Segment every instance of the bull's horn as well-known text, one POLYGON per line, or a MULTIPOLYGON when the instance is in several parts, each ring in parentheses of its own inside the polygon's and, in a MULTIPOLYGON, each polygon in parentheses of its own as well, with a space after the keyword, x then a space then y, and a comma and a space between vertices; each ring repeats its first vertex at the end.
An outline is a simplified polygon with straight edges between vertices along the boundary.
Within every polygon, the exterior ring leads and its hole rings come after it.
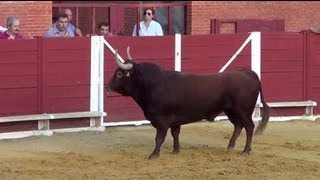
POLYGON ((130 63, 126 64, 122 63, 118 58, 117 56, 118 54, 116 49, 114 56, 114 58, 118 66, 122 69, 126 70, 130 70, 133 66, 134 65, 130 63))
POLYGON ((132 58, 130 54, 130 48, 131 47, 127 46, 127 56, 129 60, 132 60, 132 58))

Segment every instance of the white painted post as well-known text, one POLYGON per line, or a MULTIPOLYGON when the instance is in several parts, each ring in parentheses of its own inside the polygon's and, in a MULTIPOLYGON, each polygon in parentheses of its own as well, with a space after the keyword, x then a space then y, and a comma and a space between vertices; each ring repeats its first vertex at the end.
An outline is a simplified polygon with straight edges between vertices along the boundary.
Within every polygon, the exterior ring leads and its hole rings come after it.
MULTIPOLYGON (((101 37, 97 36, 91 36, 91 58, 90 79, 90 111, 96 111, 103 112, 103 105, 101 110, 101 103, 103 104, 103 88, 101 92, 101 86, 103 86, 103 66, 101 66, 101 62, 103 65, 103 55, 100 53, 104 53, 103 50, 103 46, 104 46, 102 42, 101 37), (101 71, 101 67, 102 69, 102 74, 101 71)), ((90 125, 91 127, 96 126, 102 126, 101 118, 103 122, 103 115, 100 119, 94 118, 90 118, 90 125)))
MULTIPOLYGON (((99 88, 99 98, 98 111, 104 113, 104 39, 105 41, 104 36, 100 36, 99 39, 99 47, 100 45, 99 54, 99 88)), ((100 122, 99 126, 102 126, 104 122, 104 116, 100 116, 100 122)))
POLYGON ((98 90, 99 82, 99 74, 97 73, 99 69, 99 55, 100 47, 99 36, 91 36, 91 59, 90 78, 90 111, 98 111, 98 102, 99 88, 98 90))
POLYGON ((50 121, 48 120, 38 120, 38 130, 49 130, 50 128, 50 121))
MULTIPOLYGON (((261 82, 261 32, 251 32, 252 39, 251 40, 251 68, 258 76, 261 82)), ((253 114, 253 117, 260 117, 260 106, 261 100, 260 93, 259 93, 256 104, 256 107, 253 114)))
POLYGON ((175 71, 177 71, 181 72, 181 34, 175 34, 175 71))
POLYGON ((261 32, 252 32, 251 35, 252 35, 251 48, 251 69, 257 73, 259 77, 260 80, 261 78, 261 32))

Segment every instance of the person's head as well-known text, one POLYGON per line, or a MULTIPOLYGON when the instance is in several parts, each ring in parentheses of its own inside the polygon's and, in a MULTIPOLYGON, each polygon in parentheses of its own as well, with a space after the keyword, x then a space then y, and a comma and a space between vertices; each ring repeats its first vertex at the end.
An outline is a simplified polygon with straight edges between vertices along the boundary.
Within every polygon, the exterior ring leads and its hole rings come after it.
POLYGON ((18 18, 16 17, 8 17, 6 23, 9 34, 10 33, 15 35, 18 34, 18 33, 20 29, 20 22, 18 18))
POLYGON ((99 24, 98 27, 98 34, 101 35, 106 35, 110 32, 110 28, 108 23, 104 22, 103 22, 99 24))
POLYGON ((67 9, 69 8, 65 9, 62 11, 66 14, 67 14, 69 21, 72 21, 72 13, 71 9, 67 9))
POLYGON ((68 16, 66 13, 59 13, 57 17, 57 21, 56 26, 59 31, 66 31, 68 23, 69 23, 68 16))
POLYGON ((144 15, 143 13, 144 17, 144 20, 147 21, 151 21, 155 16, 155 10, 152 8, 146 8, 144 11, 144 15))

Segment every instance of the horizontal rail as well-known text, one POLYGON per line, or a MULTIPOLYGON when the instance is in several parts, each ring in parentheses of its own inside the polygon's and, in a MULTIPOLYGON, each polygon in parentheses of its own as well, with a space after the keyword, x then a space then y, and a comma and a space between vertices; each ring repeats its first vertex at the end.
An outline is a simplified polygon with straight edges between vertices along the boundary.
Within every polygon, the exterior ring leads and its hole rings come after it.
POLYGON ((158 7, 179 6, 183 6, 187 4, 187 2, 176 2, 172 3, 157 3, 139 4, 128 4, 110 3, 105 4, 93 3, 88 3, 82 4, 76 3, 78 4, 72 3, 54 3, 53 2, 52 7, 70 7, 68 8, 75 7, 110 7, 114 6, 127 7, 135 8, 154 7, 158 7))
POLYGON ((93 112, 87 111, 83 111, 85 112, 79 112, 61 113, 43 114, 26 115, 12 116, 0 117, 0 123, 11 122, 26 121, 30 121, 49 120, 61 119, 74 118, 80 118, 85 117, 92 118, 97 117, 106 116, 106 113, 102 112, 98 112, 94 111, 93 112))
MULTIPOLYGON (((299 101, 283 102, 271 102, 267 103, 269 107, 300 107, 313 106, 317 106, 317 103, 314 101, 309 100, 307 101, 299 101)), ((260 102, 259 107, 263 107, 263 106, 260 102)))

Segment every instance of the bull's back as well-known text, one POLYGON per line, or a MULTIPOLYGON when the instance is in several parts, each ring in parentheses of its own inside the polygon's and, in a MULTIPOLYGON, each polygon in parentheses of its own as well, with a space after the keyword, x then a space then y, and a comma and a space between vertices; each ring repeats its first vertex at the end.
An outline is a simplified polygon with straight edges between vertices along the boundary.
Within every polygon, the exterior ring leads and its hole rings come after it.
POLYGON ((178 73, 170 74, 161 82, 155 88, 151 97, 151 105, 155 112, 159 112, 165 114, 174 114, 181 117, 181 119, 189 119, 190 121, 202 119, 206 119, 215 114, 220 112, 224 109, 230 107, 234 104, 233 100, 241 101, 245 102, 253 96, 257 96, 256 92, 258 92, 259 88, 256 84, 255 79, 252 75, 248 75, 252 72, 242 71, 234 71, 230 72, 225 72, 217 74, 207 75, 180 74, 178 73))

